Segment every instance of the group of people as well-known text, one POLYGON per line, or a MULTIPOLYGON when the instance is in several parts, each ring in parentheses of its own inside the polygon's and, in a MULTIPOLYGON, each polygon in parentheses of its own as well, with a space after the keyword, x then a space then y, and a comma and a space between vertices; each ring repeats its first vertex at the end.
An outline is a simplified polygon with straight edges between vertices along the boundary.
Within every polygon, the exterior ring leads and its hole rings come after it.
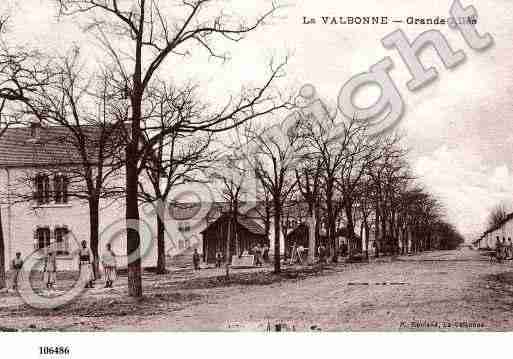
POLYGON ((513 259, 513 244, 511 238, 510 238, 506 241, 505 237, 504 239, 503 237, 502 241, 498 238, 497 237, 495 252, 496 250, 496 256, 497 260, 500 260, 513 259))
MULTIPOLYGON (((94 259, 92 252, 88 247, 86 241, 81 241, 81 247, 77 252, 79 259, 78 264, 78 268, 81 276, 86 279, 86 283, 85 288, 94 288, 96 278, 93 265, 94 259)), ((42 266, 43 282, 47 289, 54 289, 57 282, 57 253, 54 251, 46 251, 42 266)), ((112 288, 117 276, 117 266, 116 255, 113 251, 110 244, 106 244, 106 249, 101 256, 101 262, 104 269, 105 279, 105 288, 112 288)), ((12 267, 14 271, 14 275, 12 288, 16 290, 18 286, 18 282, 20 277, 24 262, 21 256, 21 252, 17 252, 15 257, 12 261, 12 267)))
MULTIPOLYGON (((254 247, 249 250, 244 250, 240 255, 243 256, 253 255, 255 262, 255 266, 263 266, 263 264, 269 262, 269 248, 265 243, 263 246, 258 242, 254 247)), ((218 269, 222 265, 224 258, 223 252, 218 248, 215 255, 215 265, 218 269)), ((194 262, 194 256, 193 259, 194 262)))
POLYGON ((259 242, 258 244, 254 246, 251 250, 249 254, 254 255, 255 261, 255 265, 258 266, 263 266, 263 264, 268 262, 269 260, 269 248, 266 244, 262 247, 259 242))
POLYGON ((295 241, 291 249, 290 260, 290 264, 298 263, 302 265, 305 260, 305 254, 307 250, 303 245, 298 245, 295 241))

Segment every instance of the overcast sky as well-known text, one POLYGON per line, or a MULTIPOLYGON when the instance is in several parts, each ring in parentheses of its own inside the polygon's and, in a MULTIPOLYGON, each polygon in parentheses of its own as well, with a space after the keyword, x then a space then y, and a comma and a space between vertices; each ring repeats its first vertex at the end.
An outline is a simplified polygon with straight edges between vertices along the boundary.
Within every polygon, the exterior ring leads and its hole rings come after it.
MULTIPOLYGON (((415 172, 428 189, 438 197, 447 209, 449 219, 467 238, 485 230, 486 215, 494 205, 502 201, 511 203, 513 187, 513 124, 511 116, 513 109, 513 3, 509 0, 462 0, 463 6, 474 5, 479 13, 478 31, 492 34, 495 45, 482 53, 471 50, 459 34, 446 26, 394 24, 382 25, 303 25, 303 17, 338 16, 388 16, 396 18, 438 16, 448 17, 451 0, 368 0, 350 1, 310 0, 287 0, 290 6, 280 11, 272 23, 242 42, 228 47, 232 60, 224 65, 209 58, 205 52, 193 51, 191 56, 172 60, 160 76, 177 82, 192 79, 202 84, 203 94, 213 101, 222 101, 222 94, 237 90, 242 84, 256 82, 263 77, 268 59, 292 53, 287 69, 287 79, 284 85, 296 87, 305 83, 313 84, 327 102, 334 102, 342 85, 352 76, 368 69, 385 56, 390 56, 396 65, 391 74, 406 104, 406 110, 400 127, 411 150, 410 159, 415 172), (402 28, 410 39, 431 28, 439 29, 448 39, 453 49, 465 51, 467 61, 451 71, 446 70, 430 48, 424 52, 422 57, 427 65, 434 64, 438 69, 439 79, 414 93, 407 90, 408 72, 397 53, 382 47, 380 39, 398 28, 402 28)), ((11 37, 21 44, 35 45, 52 52, 63 52, 75 43, 87 47, 91 61, 101 61, 103 55, 93 50, 92 39, 83 34, 72 21, 58 21, 52 0, 24 0, 12 7, 11 37)), ((248 14, 262 12, 268 0, 237 0, 233 9, 248 14)), ((368 101, 372 102, 375 92, 368 92, 368 101)))

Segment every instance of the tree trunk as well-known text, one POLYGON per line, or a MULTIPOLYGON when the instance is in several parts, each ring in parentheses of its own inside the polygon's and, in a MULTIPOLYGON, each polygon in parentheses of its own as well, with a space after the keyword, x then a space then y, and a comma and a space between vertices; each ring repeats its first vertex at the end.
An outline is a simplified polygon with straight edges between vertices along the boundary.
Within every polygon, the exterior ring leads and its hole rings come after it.
POLYGON ((353 251, 353 244, 355 240, 354 235, 354 226, 352 210, 352 205, 351 203, 346 201, 345 206, 346 215, 347 219, 347 225, 346 229, 348 233, 348 258, 351 258, 353 251))
POLYGON ((370 233, 369 226, 367 222, 367 218, 365 218, 364 223, 365 242, 365 250, 366 258, 368 261, 369 257, 369 237, 370 233))
POLYGON ((308 259, 308 263, 310 264, 314 264, 315 260, 315 233, 316 221, 313 209, 312 208, 309 212, 308 225, 308 238, 309 242, 308 259))
POLYGON ((277 274, 281 272, 281 268, 280 243, 280 231, 281 209, 281 204, 278 199, 274 201, 274 239, 274 272, 277 274))
POLYGON ((6 286, 6 274, 5 255, 5 249, 2 218, 1 207, 0 208, 0 289, 5 288, 6 286))
POLYGON ((228 267, 231 262, 231 253, 230 253, 232 230, 232 218, 230 215, 230 218, 227 224, 226 241, 225 255, 226 259, 226 264, 228 267))
POLYGON ((271 208, 270 204, 266 202, 265 207, 265 211, 264 228, 266 235, 267 238, 269 238, 270 232, 271 212, 271 208))
POLYGON ((374 229, 375 253, 375 257, 378 258, 382 241, 380 239, 380 217, 379 206, 376 202, 375 213, 374 229))
POLYGON ((93 254, 93 268, 95 280, 101 278, 99 267, 99 198, 90 198, 89 201, 90 225, 90 248, 93 254))
POLYGON ((132 260, 128 261, 128 294, 132 297, 142 297, 142 291, 141 268, 139 228, 138 187, 137 158, 136 160, 137 145, 137 141, 133 141, 127 146, 126 157, 126 216, 128 228, 127 229, 127 255, 132 256, 132 260))
MULTIPOLYGON (((161 218, 161 214, 156 216, 157 224, 157 263, 156 274, 166 274, 166 261, 165 238, 165 229, 164 224, 161 218)), ((163 212, 158 212, 161 213, 163 212)))
POLYGON ((338 253, 339 255, 338 241, 336 238, 334 231, 334 220, 333 197, 333 187, 328 178, 328 182, 326 185, 326 199, 327 221, 326 231, 327 233, 328 241, 331 247, 331 251, 333 255, 332 260, 334 263, 338 262, 338 253))

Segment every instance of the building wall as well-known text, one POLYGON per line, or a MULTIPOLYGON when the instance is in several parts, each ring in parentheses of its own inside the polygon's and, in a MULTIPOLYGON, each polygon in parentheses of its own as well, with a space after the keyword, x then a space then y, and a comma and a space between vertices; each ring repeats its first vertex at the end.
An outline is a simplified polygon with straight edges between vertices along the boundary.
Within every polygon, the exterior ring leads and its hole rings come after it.
MULTIPOLYGON (((90 236, 89 219, 89 208, 87 202, 70 196, 67 204, 55 204, 52 199, 48 204, 38 205, 35 201, 21 196, 31 196, 34 190, 32 182, 26 180, 41 170, 32 168, 12 168, 8 169, 0 169, 0 186, 2 200, 0 206, 6 251, 5 250, 6 263, 10 264, 16 252, 21 252, 23 258, 36 251, 34 233, 38 227, 48 227, 53 235, 55 227, 66 227, 70 232, 68 239, 70 250, 78 248, 80 242, 84 240, 89 243, 90 236)), ((113 238, 111 243, 114 251, 119 257, 118 264, 121 268, 126 266, 126 241, 124 232, 118 232, 125 225, 125 202, 123 197, 114 199, 102 199, 100 203, 99 224, 100 241, 99 246, 99 255, 104 251, 106 242, 113 238)), ((177 221, 167 216, 165 220, 165 237, 167 254, 171 256, 178 254, 190 247, 197 247, 201 253, 201 237, 200 233, 207 225, 206 220, 190 221, 177 221), (188 231, 181 231, 185 226, 188 231)), ((149 250, 142 256, 142 264, 146 267, 155 266, 157 255, 156 232, 156 214, 152 204, 141 204, 140 209, 140 218, 147 229, 145 238, 148 238, 149 250)), ((58 256, 58 263, 59 270, 78 269, 77 259, 70 256, 58 256)), ((118 174, 112 178, 111 182, 124 186, 124 171, 120 170, 118 174)))

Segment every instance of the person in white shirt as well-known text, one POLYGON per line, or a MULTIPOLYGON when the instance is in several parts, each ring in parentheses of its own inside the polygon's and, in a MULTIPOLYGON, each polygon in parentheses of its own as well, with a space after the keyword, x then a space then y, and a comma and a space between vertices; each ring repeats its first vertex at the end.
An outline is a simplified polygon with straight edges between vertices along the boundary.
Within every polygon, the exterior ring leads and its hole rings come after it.
POLYGON ((56 263, 56 254, 54 251, 50 251, 45 258, 44 264, 43 275, 43 280, 45 281, 47 289, 53 289, 55 285, 56 281, 57 264, 56 263))
POLYGON ((12 261, 12 267, 14 270, 13 284, 12 286, 13 290, 16 290, 18 285, 18 281, 21 274, 21 271, 24 263, 21 257, 21 252, 17 252, 15 257, 12 261))
POLYGON ((112 288, 113 283, 116 279, 117 272, 116 271, 117 266, 116 257, 115 253, 112 250, 110 243, 106 245, 106 251, 102 254, 101 259, 103 267, 105 272, 106 282, 105 288, 112 288))
POLYGON ((92 264, 93 259, 93 255, 91 251, 87 246, 87 242, 82 240, 82 247, 79 251, 79 270, 82 276, 83 272, 86 278, 87 282, 85 288, 93 288, 95 279, 92 264))

